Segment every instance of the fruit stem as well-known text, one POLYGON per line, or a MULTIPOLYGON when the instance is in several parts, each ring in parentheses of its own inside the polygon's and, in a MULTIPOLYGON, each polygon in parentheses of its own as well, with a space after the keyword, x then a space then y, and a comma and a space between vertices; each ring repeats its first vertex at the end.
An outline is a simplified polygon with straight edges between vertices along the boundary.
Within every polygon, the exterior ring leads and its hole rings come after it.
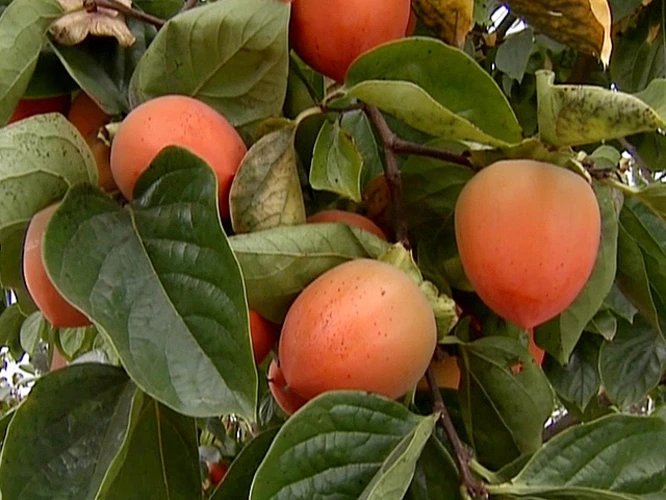
POLYGON ((115 0, 84 0, 84 7, 88 9, 97 7, 101 7, 117 11, 128 17, 131 17, 152 25, 159 29, 164 25, 166 21, 162 19, 126 6, 115 0))
POLYGON ((439 422, 442 426, 452 446, 460 475, 462 487, 465 489, 471 498, 488 499, 488 493, 484 483, 478 480, 472 475, 469 464, 472 457, 461 441, 458 435, 441 395, 433 369, 430 365, 426 372, 426 377, 430 390, 433 403, 433 411, 439 415, 439 422))

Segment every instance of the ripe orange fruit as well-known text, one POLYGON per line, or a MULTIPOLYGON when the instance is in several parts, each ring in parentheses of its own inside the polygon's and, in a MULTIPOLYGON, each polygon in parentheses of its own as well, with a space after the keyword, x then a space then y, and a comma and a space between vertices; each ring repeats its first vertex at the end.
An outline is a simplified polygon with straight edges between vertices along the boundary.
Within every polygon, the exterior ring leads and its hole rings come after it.
POLYGON ((398 398, 415 386, 426 370, 433 354, 437 338, 434 314, 429 302, 411 278, 401 271, 388 264, 368 259, 359 259, 344 263, 324 273, 304 289, 291 306, 285 318, 279 345, 280 368, 290 389, 308 400, 324 392, 339 389, 355 389, 381 394, 390 398, 398 398))
POLYGON ((387 240, 386 236, 382 230, 373 222, 368 218, 356 213, 339 210, 326 210, 317 213, 307 218, 307 223, 343 223, 365 230, 374 234, 383 240, 387 240))
POLYGON ((210 106, 196 99, 182 95, 169 95, 152 99, 135 108, 122 122, 112 143, 111 152, 111 170, 116 183, 122 194, 130 201, 133 197, 133 192, 136 181, 162 149, 170 145, 180 146, 187 149, 207 162, 215 173, 218 181, 220 214, 223 219, 229 216, 229 192, 233 178, 247 150, 241 137, 226 119, 210 106))
POLYGON ((310 66, 321 73, 339 82, 344 81, 348 68, 357 57, 379 45, 405 36, 411 11, 411 0, 292 0, 290 30, 290 41, 295 52, 310 66))
POLYGON ((86 141, 91 150, 96 161, 99 177, 99 186, 106 191, 114 191, 117 187, 113 178, 110 167, 110 146, 98 137, 99 130, 108 123, 110 116, 105 113, 83 90, 73 101, 68 117, 69 121, 77 128, 86 141))
POLYGON ((212 484, 215 486, 221 483, 225 476, 228 470, 228 465, 218 462, 214 462, 208 463, 209 476, 212 484))
POLYGON ((290 416, 303 406, 307 401, 289 389, 276 359, 274 359, 269 366, 268 377, 269 388, 273 397, 278 405, 286 415, 290 416))
POLYGON ((42 257, 42 244, 44 232, 51 217, 57 208, 57 204, 46 208, 34 215, 29 225, 25 236, 23 254, 23 274, 27 290, 38 308, 49 322, 55 327, 80 327, 90 325, 90 320, 66 301, 54 286, 45 269, 42 257))
POLYGON ((43 98, 24 98, 19 101, 13 113, 8 122, 10 124, 15 122, 35 115, 56 112, 66 115, 70 107, 72 97, 68 94, 56 96, 43 98))
MULTIPOLYGON (((437 383, 438 387, 442 388, 458 390, 461 378, 461 373, 458 364, 458 357, 446 354, 441 360, 433 360, 431 364, 437 383)), ((419 390, 428 390, 429 388, 426 377, 423 377, 419 382, 417 388, 419 390)))
POLYGON ((279 329, 278 325, 273 324, 254 311, 250 309, 250 327, 255 363, 258 365, 262 363, 270 352, 274 347, 277 341, 278 333, 279 329))
POLYGON ((494 163, 475 175, 463 189, 457 201, 455 212, 455 229, 458 247, 463 268, 478 295, 497 314, 525 329, 534 327, 554 317, 566 309, 575 299, 587 282, 594 266, 600 242, 601 220, 599 208, 593 189, 582 177, 557 166, 531 160, 507 160, 494 163))
POLYGON ((534 359, 539 366, 543 365, 543 361, 545 356, 545 351, 538 346, 535 342, 534 336, 534 332, 533 328, 529 328, 527 332, 529 339, 528 349, 534 359))

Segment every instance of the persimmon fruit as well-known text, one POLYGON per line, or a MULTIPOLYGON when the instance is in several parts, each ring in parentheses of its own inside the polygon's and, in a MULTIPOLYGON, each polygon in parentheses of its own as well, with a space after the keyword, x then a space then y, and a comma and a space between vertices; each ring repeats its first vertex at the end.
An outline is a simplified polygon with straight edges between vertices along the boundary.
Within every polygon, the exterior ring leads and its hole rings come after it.
POLYGON ((300 293, 288 311, 283 325, 279 346, 280 367, 290 389, 307 400, 327 391, 347 389, 361 390, 395 398, 402 396, 417 384, 430 363, 437 339, 434 313, 427 299, 413 280, 400 270, 386 263, 369 259, 356 259, 334 267, 317 278, 300 293))
MULTIPOLYGON (((431 365, 439 388, 459 390, 461 378, 461 374, 458 362, 458 357, 456 356, 445 354, 442 359, 432 361, 431 365)), ((423 377, 419 382, 417 386, 417 390, 428 390, 429 388, 426 377, 423 377)))
POLYGON ((49 113, 58 112, 66 116, 70 108, 71 102, 71 96, 67 94, 41 98, 26 98, 20 99, 13 113, 8 122, 8 124, 36 115, 49 113))
POLYGON ((293 49, 306 63, 319 72, 339 82, 343 81, 350 66, 357 57, 383 43, 405 37, 411 12, 411 0, 293 0, 291 9, 290 39, 293 49))
POLYGON ((554 317, 571 305, 585 285, 593 270, 600 242, 601 220, 599 208, 593 189, 582 177, 566 169, 547 163, 530 160, 503 160, 484 168, 465 185, 457 201, 455 211, 455 233, 462 266, 476 292, 486 305, 499 315, 525 329, 532 328, 554 317))
POLYGON ((258 365, 262 363, 270 352, 274 347, 278 339, 279 326, 268 321, 255 311, 250 310, 249 314, 250 318, 250 327, 253 350, 255 362, 258 365))
POLYGON ((114 191, 117 187, 113 178, 110 167, 110 146, 98 137, 99 132, 102 127, 108 123, 111 117, 102 110, 92 98, 82 91, 73 101, 68 117, 69 121, 77 128, 86 141, 92 152, 96 162, 99 178, 98 183, 101 188, 106 191, 114 191))
POLYGON ((269 388, 274 399, 278 405, 286 415, 290 416, 303 406, 308 401, 289 389, 283 374, 276 359, 273 359, 269 366, 268 373, 268 380, 269 388))
POLYGON ((313 215, 307 218, 307 223, 342 223, 365 230, 384 240, 387 240, 386 236, 380 227, 368 218, 356 213, 339 210, 324 210, 313 215))
POLYGON ((539 366, 542 366, 545 355, 545 351, 538 346, 535 341, 534 336, 534 329, 530 327, 527 331, 528 338, 529 340, 528 349, 535 361, 539 366))
POLYGON ((220 484, 226 475, 228 470, 228 465, 220 462, 211 462, 207 464, 210 480, 213 485, 216 486, 220 484))
POLYGON ((42 256, 42 243, 45 230, 51 217, 59 205, 54 204, 36 213, 32 218, 25 235, 23 251, 23 273, 26 287, 31 297, 46 319, 55 327, 80 327, 90 325, 90 320, 83 314, 75 308, 58 292, 46 271, 42 256))
POLYGON ((129 200, 133 199, 133 192, 136 181, 163 148, 173 145, 187 149, 207 162, 215 173, 218 181, 220 215, 225 219, 229 216, 229 192, 232 181, 247 150, 243 140, 226 118, 211 107, 196 99, 182 95, 167 95, 152 99, 140 105, 130 112, 120 125, 111 145, 111 170, 114 179, 121 193, 129 200))

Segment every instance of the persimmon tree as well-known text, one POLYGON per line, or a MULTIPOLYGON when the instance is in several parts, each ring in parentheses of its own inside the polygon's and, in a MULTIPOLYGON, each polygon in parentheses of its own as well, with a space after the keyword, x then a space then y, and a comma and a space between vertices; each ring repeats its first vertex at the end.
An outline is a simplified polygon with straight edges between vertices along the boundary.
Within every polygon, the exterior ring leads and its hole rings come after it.
POLYGON ((0 380, 0 492, 5 499, 383 499, 666 499, 666 202, 666 138, 665 0, 486 0, 318 0, 7 0, 0 2, 0 332, 2 363, 22 359, 23 375, 0 380))

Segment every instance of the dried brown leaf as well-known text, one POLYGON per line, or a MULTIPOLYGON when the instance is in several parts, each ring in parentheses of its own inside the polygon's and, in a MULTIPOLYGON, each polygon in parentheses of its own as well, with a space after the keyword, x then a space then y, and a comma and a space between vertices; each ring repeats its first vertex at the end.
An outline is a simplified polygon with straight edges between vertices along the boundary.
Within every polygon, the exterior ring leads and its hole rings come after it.
POLYGON ((473 27, 474 23, 474 0, 412 0, 412 6, 418 18, 444 42, 457 47, 462 48, 465 42, 466 37, 473 27))

